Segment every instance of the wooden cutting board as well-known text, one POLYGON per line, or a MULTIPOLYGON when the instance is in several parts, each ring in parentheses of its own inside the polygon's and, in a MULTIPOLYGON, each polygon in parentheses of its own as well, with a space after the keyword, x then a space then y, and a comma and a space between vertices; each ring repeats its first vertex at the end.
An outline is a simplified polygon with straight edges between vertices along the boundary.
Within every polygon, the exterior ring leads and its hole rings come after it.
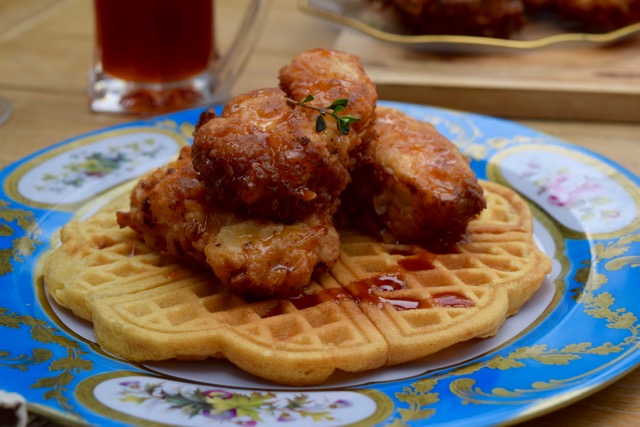
POLYGON ((512 118, 563 119, 640 122, 640 36, 636 35, 613 45, 603 46, 590 45, 549 47, 538 50, 452 54, 431 52, 380 41, 347 28, 340 35, 334 47, 359 55, 366 69, 377 85, 380 99, 419 103, 512 118))

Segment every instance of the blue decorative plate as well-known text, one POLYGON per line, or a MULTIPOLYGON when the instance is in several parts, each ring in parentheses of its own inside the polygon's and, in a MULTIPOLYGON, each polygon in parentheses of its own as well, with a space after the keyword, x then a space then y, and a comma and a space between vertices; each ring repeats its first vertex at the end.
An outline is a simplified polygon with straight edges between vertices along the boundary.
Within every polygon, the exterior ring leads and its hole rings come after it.
POLYGON ((46 297, 40 270, 43 259, 62 226, 76 216, 85 216, 110 197, 111 190, 174 158, 180 147, 188 143, 201 110, 191 110, 101 130, 57 144, 13 164, 0 173, 3 184, 0 211, 0 389, 22 393, 32 411, 70 425, 186 425, 257 426, 303 425, 318 426, 458 426, 485 426, 514 423, 562 407, 617 380, 639 364, 640 302, 635 286, 640 280, 640 179, 604 157, 513 123, 483 116, 414 105, 383 102, 432 123, 469 157, 478 177, 499 182, 517 190, 528 200, 535 217, 535 232, 538 243, 554 260, 554 269, 537 294, 490 339, 470 341, 410 364, 356 375, 339 375, 320 387, 298 388, 278 387, 249 376, 225 361, 133 364, 108 355, 94 341, 91 325, 81 321, 46 297))

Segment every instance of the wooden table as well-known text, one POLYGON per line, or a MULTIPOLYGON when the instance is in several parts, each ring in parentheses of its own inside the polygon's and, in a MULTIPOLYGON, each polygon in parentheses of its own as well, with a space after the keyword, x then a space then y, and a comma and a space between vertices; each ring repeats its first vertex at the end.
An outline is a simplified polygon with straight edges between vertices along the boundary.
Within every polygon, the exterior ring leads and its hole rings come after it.
MULTIPOLYGON (((9 120, 0 127, 0 168, 5 166, 39 149, 79 134, 128 121, 130 117, 91 114, 86 93, 87 72, 92 54, 93 31, 91 2, 84 0, 0 0, 0 95, 10 99, 15 110, 9 120)), ((263 35, 245 71, 234 87, 234 94, 255 88, 276 85, 277 70, 296 53, 314 47, 334 47, 342 29, 334 25, 301 13, 292 0, 274 0, 263 35)), ((565 408, 522 424, 529 427, 550 425, 567 426, 628 426, 640 423, 640 369, 588 397, 565 408)), ((640 175, 640 123, 523 119, 518 122, 607 156, 635 173, 640 175)), ((219 25, 222 48, 228 43, 234 21, 240 16, 241 2, 218 0, 219 16, 226 16, 219 25)))

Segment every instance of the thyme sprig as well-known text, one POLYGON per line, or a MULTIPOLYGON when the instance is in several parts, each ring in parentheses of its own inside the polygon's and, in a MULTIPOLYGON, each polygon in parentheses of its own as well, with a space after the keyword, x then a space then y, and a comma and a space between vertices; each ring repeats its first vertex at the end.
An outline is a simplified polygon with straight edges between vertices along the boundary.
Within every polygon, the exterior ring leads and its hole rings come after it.
POLYGON ((325 116, 328 115, 336 120, 337 128, 341 134, 346 135, 349 133, 351 124, 360 120, 359 117, 348 115, 338 115, 344 110, 348 103, 348 99, 342 98, 335 100, 329 107, 321 108, 309 105, 307 104, 315 99, 311 94, 301 101, 296 101, 287 97, 287 101, 296 105, 318 111, 320 113, 316 118, 316 132, 323 132, 326 128, 325 116))

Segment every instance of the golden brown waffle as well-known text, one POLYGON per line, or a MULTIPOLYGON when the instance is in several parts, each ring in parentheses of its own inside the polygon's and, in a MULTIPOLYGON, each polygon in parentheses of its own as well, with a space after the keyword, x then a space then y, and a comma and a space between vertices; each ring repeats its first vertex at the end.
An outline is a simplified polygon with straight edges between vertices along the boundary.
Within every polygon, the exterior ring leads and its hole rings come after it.
POLYGON ((356 372, 417 359, 464 340, 494 335, 508 315, 516 312, 534 293, 550 269, 550 260, 538 250, 532 239, 532 219, 527 205, 511 190, 494 183, 482 182, 489 207, 469 226, 469 240, 448 253, 437 255, 416 246, 383 244, 355 232, 341 231, 341 258, 331 270, 310 283, 300 295, 289 299, 274 299, 252 302, 228 293, 211 274, 160 256, 138 241, 133 231, 118 228, 113 211, 101 212, 84 221, 67 224, 61 234, 62 245, 45 261, 44 273, 47 289, 57 302, 93 323, 97 340, 106 351, 132 361, 161 360, 174 358, 197 360, 213 357, 226 358, 249 373, 281 384, 306 385, 322 383, 336 370, 356 372))

